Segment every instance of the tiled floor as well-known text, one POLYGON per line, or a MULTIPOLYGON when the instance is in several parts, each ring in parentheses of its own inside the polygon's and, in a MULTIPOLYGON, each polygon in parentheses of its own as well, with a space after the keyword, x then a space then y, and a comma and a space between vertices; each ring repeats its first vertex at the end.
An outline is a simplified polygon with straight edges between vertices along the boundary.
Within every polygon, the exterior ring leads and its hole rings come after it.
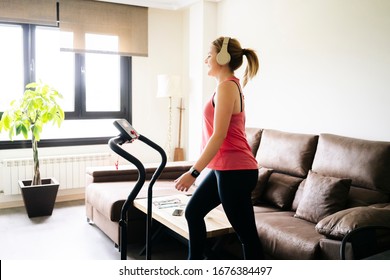
MULTIPOLYGON (((5 260, 39 259, 44 260, 52 259, 57 260, 72 260, 76 259, 85 260, 120 260, 120 254, 110 239, 96 227, 88 224, 86 220, 84 201, 69 202, 57 203, 52 216, 29 219, 24 208, 0 209, 0 259, 5 260)), ((185 259, 187 255, 187 247, 182 243, 168 236, 164 236, 162 241, 152 245, 152 259, 185 259)), ((145 259, 145 255, 141 256, 139 254, 143 244, 133 244, 128 247, 128 259, 145 259)))

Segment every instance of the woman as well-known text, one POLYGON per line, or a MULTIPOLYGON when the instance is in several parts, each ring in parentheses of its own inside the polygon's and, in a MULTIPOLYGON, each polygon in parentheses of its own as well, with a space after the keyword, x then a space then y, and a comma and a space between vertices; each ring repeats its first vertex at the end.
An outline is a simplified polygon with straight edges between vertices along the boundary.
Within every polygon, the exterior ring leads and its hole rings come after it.
POLYGON ((209 53, 205 61, 209 69, 208 74, 216 79, 217 84, 216 89, 209 102, 205 104, 202 141, 203 149, 199 158, 190 170, 175 180, 175 188, 181 191, 187 191, 204 168, 209 167, 211 171, 200 184, 192 196, 186 208, 185 216, 187 220, 189 229, 189 259, 204 259, 203 251, 206 239, 206 230, 204 218, 212 209, 222 203, 223 208, 242 245, 245 259, 263 259, 263 254, 255 223, 253 209, 251 202, 251 193, 256 185, 258 177, 258 164, 252 153, 245 136, 245 108, 244 99, 238 79, 234 75, 234 71, 242 65, 244 55, 248 62, 244 75, 243 86, 256 75, 259 67, 258 59, 256 53, 250 49, 242 49, 239 42, 235 39, 227 37, 221 37, 212 42, 209 53))

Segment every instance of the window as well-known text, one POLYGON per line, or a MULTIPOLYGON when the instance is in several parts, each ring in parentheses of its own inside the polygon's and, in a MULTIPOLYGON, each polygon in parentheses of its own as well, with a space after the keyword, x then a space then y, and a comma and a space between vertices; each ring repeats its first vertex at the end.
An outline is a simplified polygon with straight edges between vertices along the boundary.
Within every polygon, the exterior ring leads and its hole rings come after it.
MULTIPOLYGON (((86 99, 86 112, 93 111, 102 112, 107 110, 110 111, 120 111, 120 76, 119 57, 115 55, 107 55, 91 53, 87 53, 85 59, 86 59, 85 63, 86 99), (95 81, 106 81, 103 83, 95 81), (99 66, 104 65, 104 68, 99 66)), ((86 34, 86 45, 87 49, 91 46, 99 46, 102 50, 109 48, 118 50, 119 45, 117 36, 98 35, 92 34, 86 34)))
MULTIPOLYGON (((2 85, 0 109, 1 113, 8 107, 11 100, 17 98, 17 93, 23 93, 25 83, 36 80, 41 80, 54 86, 64 97, 61 101, 66 114, 66 121, 60 129, 51 131, 50 125, 44 129, 45 134, 40 142, 40 146, 60 146, 105 143, 110 136, 116 135, 115 128, 111 129, 113 119, 124 118, 131 121, 131 88, 130 81, 131 57, 124 57, 112 54, 60 52, 60 39, 62 46, 73 45, 73 33, 61 31, 55 27, 50 27, 20 24, 0 24, 0 38, 8 38, 0 43, 0 79, 2 85)), ((118 45, 118 38, 114 36, 105 36, 93 34, 86 34, 85 42, 101 45, 118 45)), ((6 134, 0 138, 2 144, 0 148, 10 148, 26 146, 24 141, 9 142, 6 134)))
POLYGON ((0 25, 0 38, 2 38, 0 47, 0 73, 1 89, 0 94, 1 98, 0 107, 0 112, 3 112, 15 96, 11 93, 23 91, 23 82, 24 84, 23 75, 23 30, 21 26, 9 25, 0 25), (6 40, 2 39, 7 38, 6 40))
MULTIPOLYGON (((61 104, 66 112, 73 112, 75 109, 75 53, 67 52, 61 52, 59 47, 60 37, 60 33, 58 29, 54 28, 36 27, 35 30, 35 79, 39 79, 55 86, 57 90, 63 94, 64 98, 61 104)), ((61 38, 66 38, 70 43, 73 39, 72 33, 67 33, 65 37, 61 36, 61 38)))

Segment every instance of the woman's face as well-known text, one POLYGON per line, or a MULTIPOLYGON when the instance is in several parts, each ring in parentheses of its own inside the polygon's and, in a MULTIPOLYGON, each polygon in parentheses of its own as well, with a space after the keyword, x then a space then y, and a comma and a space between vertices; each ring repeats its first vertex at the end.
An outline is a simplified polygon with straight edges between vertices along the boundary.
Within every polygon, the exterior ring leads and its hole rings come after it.
POLYGON ((214 46, 210 46, 210 49, 207 56, 205 60, 205 64, 207 65, 209 69, 208 74, 210 76, 216 76, 219 71, 221 67, 217 62, 216 60, 217 52, 214 46))

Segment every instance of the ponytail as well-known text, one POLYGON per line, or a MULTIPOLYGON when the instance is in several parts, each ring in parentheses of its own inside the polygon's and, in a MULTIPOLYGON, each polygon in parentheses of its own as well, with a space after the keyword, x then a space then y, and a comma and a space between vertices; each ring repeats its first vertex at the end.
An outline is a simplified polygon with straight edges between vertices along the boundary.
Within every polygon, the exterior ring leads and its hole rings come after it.
POLYGON ((256 75, 259 69, 259 61, 257 56, 254 50, 250 49, 243 49, 243 55, 245 55, 247 59, 248 63, 244 73, 243 84, 244 88, 247 83, 250 80, 256 75))

